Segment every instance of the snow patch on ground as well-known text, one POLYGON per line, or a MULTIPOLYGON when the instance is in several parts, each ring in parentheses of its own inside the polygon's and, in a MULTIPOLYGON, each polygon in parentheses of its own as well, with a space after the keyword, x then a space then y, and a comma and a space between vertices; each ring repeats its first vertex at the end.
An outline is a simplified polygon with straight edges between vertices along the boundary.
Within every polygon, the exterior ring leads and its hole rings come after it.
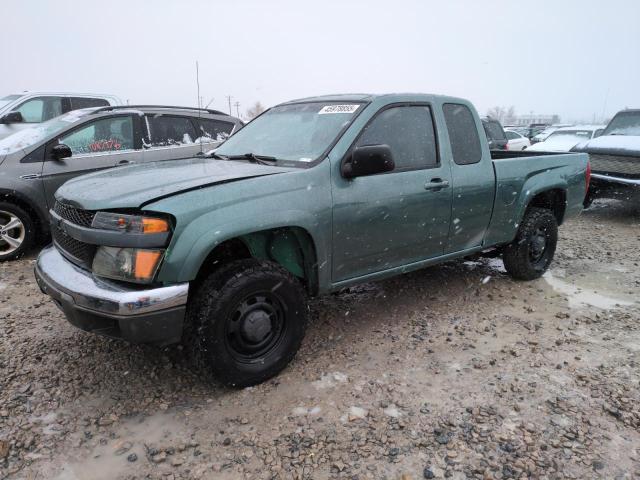
POLYGON ((623 300, 603 295, 593 290, 580 287, 555 277, 549 270, 542 276, 546 281, 554 290, 567 296, 568 303, 570 308, 577 309, 591 306, 602 309, 614 309, 623 306, 628 306, 633 304, 633 302, 623 300))
POLYGON ((348 381, 348 377, 346 374, 339 372, 333 372, 323 375, 319 380, 312 382, 312 383, 315 388, 322 389, 329 388, 341 383, 345 383, 348 381))

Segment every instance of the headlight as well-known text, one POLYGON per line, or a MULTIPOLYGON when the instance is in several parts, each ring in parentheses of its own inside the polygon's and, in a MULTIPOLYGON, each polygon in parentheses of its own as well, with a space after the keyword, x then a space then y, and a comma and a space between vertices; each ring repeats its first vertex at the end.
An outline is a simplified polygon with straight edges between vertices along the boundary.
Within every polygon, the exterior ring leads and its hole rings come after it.
POLYGON ((97 250, 93 260, 92 269, 95 275, 112 279, 130 282, 141 283, 150 283, 154 277, 164 253, 163 249, 144 249, 112 247, 101 246, 97 250))
POLYGON ((105 212, 98 212, 94 217, 92 223, 92 228, 110 230, 123 231, 121 232, 147 234, 169 232, 170 226, 167 220, 161 218, 105 212))

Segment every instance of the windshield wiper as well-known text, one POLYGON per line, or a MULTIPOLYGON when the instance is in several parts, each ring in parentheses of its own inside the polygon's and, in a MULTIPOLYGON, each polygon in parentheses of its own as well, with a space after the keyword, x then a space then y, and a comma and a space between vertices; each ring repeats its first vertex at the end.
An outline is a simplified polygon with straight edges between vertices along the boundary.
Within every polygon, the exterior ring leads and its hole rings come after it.
POLYGON ((247 160, 251 162, 251 163, 255 163, 265 165, 272 165, 277 162, 277 158, 272 156, 260 155, 253 153, 247 153, 239 155, 232 155, 226 156, 226 159, 231 160, 247 160))
MULTIPOLYGON (((218 154, 213 150, 205 153, 204 152, 204 156, 208 158, 213 158, 223 160, 228 160, 230 159, 226 156, 218 154)), ((197 155, 201 153, 199 151, 197 155)))

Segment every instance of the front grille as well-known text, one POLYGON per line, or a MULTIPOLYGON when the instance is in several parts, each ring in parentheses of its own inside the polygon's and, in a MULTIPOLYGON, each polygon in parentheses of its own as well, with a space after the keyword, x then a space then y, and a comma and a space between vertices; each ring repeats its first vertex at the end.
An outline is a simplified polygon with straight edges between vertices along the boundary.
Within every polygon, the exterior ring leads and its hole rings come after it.
POLYGON ((54 212, 64 219, 74 224, 86 227, 90 227, 96 212, 87 210, 79 209, 70 206, 57 201, 56 200, 54 207, 54 212))
POLYGON ((599 173, 616 174, 634 176, 640 176, 640 158, 636 157, 611 155, 591 154, 589 155, 592 171, 595 173, 599 173))
POLYGON ((90 269, 92 264, 94 255, 97 248, 96 246, 79 241, 66 234, 63 230, 58 227, 54 227, 52 234, 54 242, 63 255, 76 264, 85 268, 90 269))

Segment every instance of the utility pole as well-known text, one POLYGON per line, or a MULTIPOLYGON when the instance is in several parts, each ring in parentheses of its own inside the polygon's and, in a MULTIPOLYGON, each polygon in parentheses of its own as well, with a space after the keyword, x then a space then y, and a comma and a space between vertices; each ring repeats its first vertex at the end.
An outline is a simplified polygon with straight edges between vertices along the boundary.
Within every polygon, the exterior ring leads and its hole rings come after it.
POLYGON ((235 108, 236 107, 237 116, 239 119, 240 115, 239 110, 240 102, 236 101, 234 104, 235 108))
POLYGON ((228 101, 229 115, 232 115, 232 108, 231 99, 234 98, 230 95, 227 95, 226 97, 228 101))

